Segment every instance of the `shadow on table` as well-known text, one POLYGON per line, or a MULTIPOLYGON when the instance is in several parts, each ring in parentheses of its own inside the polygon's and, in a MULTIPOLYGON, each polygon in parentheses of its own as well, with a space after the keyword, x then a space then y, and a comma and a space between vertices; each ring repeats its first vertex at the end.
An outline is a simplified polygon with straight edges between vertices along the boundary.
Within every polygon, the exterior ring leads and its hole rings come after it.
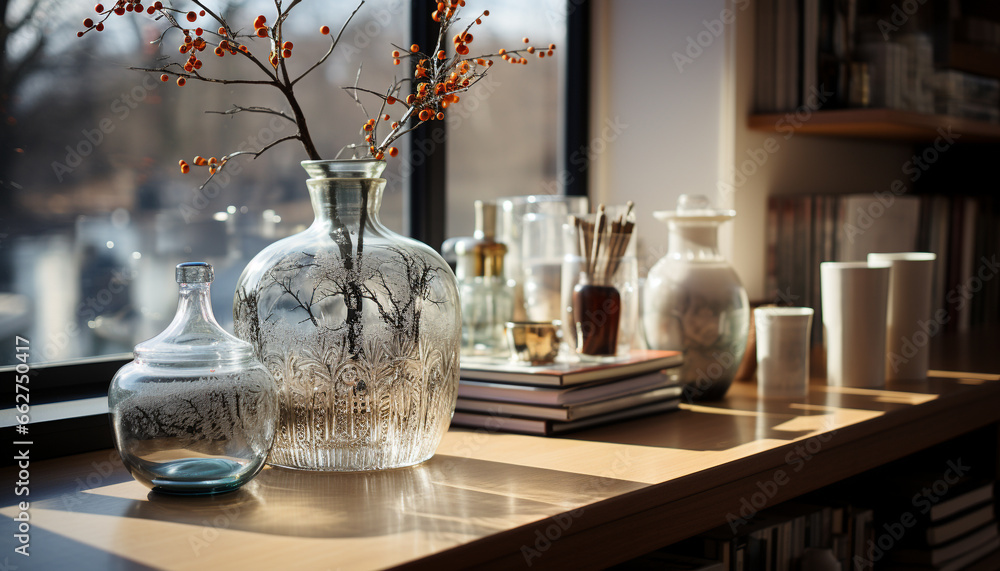
MULTIPOLYGON (((643 485, 604 477, 596 488, 592 476, 496 462, 440 455, 419 466, 381 472, 329 473, 267 468, 245 487, 229 494, 195 497, 173 496, 150 492, 144 501, 103 494, 99 489, 74 499, 72 512, 176 522, 200 527, 191 531, 194 543, 218 531, 229 529, 272 535, 318 538, 340 538, 385 536, 413 531, 428 532, 443 538, 450 534, 479 536, 506 530, 514 522, 527 522, 567 511, 610 494, 629 492, 643 485)), ((68 508, 56 498, 40 503, 37 507, 57 510, 68 508)))
POLYGON ((724 451, 760 440, 792 440, 834 428, 833 414, 838 411, 851 411, 877 414, 912 406, 937 398, 934 392, 941 389, 939 380, 932 380, 906 383, 893 383, 886 389, 861 389, 829 386, 815 382, 806 398, 758 400, 751 385, 741 386, 735 385, 728 396, 719 401, 688 403, 677 411, 644 417, 567 434, 563 437, 569 439, 699 451, 724 451))

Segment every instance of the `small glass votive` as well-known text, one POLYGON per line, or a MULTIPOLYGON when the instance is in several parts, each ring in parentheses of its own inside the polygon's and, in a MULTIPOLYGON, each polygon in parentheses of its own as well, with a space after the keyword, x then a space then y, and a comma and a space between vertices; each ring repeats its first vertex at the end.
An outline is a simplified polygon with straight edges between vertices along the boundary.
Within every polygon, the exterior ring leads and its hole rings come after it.
POLYGON ((758 396, 762 398, 797 398, 806 396, 808 392, 809 374, 809 354, 811 326, 814 310, 806 307, 763 307, 754 310, 757 358, 758 396))
POLYGON ((559 352, 561 337, 562 322, 556 320, 551 321, 527 322, 506 322, 505 327, 505 332, 512 359, 534 365, 549 364, 554 362, 559 352))
POLYGON ((563 236, 567 215, 526 214, 523 220, 521 254, 524 312, 527 320, 539 322, 560 319, 561 266, 564 254, 563 236))

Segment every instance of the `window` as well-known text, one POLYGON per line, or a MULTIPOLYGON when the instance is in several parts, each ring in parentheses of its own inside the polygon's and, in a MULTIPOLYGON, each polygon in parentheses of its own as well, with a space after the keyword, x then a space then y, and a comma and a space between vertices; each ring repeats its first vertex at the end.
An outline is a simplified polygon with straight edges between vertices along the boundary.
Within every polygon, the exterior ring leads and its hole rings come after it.
MULTIPOLYGON (((517 65, 517 69, 501 69, 487 77, 478 90, 467 95, 449 118, 447 156, 447 236, 471 236, 473 229, 473 201, 510 196, 532 194, 559 194, 560 188, 557 178, 563 106, 562 87, 567 55, 566 44, 566 2, 562 0, 517 0, 509 2, 491 13, 490 27, 484 30, 482 47, 501 46, 509 38, 529 37, 530 45, 540 49, 528 57, 527 65, 517 65), (539 58, 551 42, 557 46, 554 58, 539 58)), ((506 62, 498 61, 505 68, 515 66, 506 62)))
MULTIPOLYGON (((158 75, 126 69, 131 65, 156 67, 160 51, 148 44, 163 28, 150 17, 130 14, 108 20, 106 31, 76 38, 82 20, 92 14, 92 4, 43 2, 7 40, 6 54, 8 69, 24 61, 24 74, 4 83, 3 159, 0 163, 3 192, 0 260, 0 336, 0 365, 14 363, 14 334, 31 339, 36 364, 130 352, 135 343, 160 332, 173 316, 176 300, 172 267, 185 260, 206 260, 216 267, 213 305, 218 321, 231 330, 233 290, 244 265, 266 244, 302 229, 313 220, 303 173, 296 164, 305 157, 297 141, 286 142, 256 160, 241 157, 230 177, 224 171, 202 190, 196 188, 208 176, 202 169, 183 176, 176 165, 179 158, 191 162, 193 155, 220 156, 244 145, 255 148, 292 133, 292 124, 275 116, 242 114, 237 117, 207 114, 203 110, 227 110, 236 105, 284 106, 268 86, 250 91, 192 82, 183 87, 159 81, 158 75)), ((371 86, 387 85, 400 69, 391 65, 390 43, 408 38, 410 4, 401 0, 368 1, 346 32, 331 60, 302 83, 297 92, 308 118, 310 130, 323 156, 332 158, 343 145, 352 143, 365 116, 340 86, 353 84, 361 60, 365 62, 362 81, 371 86)), ((295 36, 294 62, 301 71, 323 54, 330 40, 318 32, 322 22, 337 30, 357 4, 314 2, 297 6, 284 29, 295 36)), ((390 162, 382 216, 388 226, 405 234, 403 207, 406 187, 397 163, 390 162)), ((225 12, 228 21, 251 23, 257 13, 273 13, 273 3, 266 0, 231 3, 225 12)), ((246 61, 202 57, 224 75, 246 74, 246 61)), ((6 5, 8 25, 20 21, 34 1, 15 0, 6 5)), ((163 49, 174 49, 181 38, 167 35, 163 49)))
MULTIPOLYGON (((14 335, 31 338, 35 365, 95 357, 123 356, 138 342, 159 332, 173 316, 176 298, 172 267, 183 260, 204 260, 216 266, 213 306, 219 322, 231 330, 233 290, 244 265, 265 245, 298 231, 313 220, 302 171, 295 165, 305 157, 296 141, 284 143, 256 160, 239 159, 239 169, 198 191, 206 173, 180 174, 177 160, 221 155, 245 145, 264 144, 291 132, 279 118, 262 115, 206 115, 203 110, 225 110, 237 105, 282 105, 266 86, 254 91, 190 82, 184 87, 158 81, 157 75, 129 70, 128 65, 156 67, 159 52, 151 43, 163 28, 147 16, 114 17, 104 32, 75 37, 83 19, 93 14, 91 5, 45 0, 10 0, 3 15, 12 32, 5 45, 6 71, 23 64, 24 74, 5 73, 0 84, 0 342, 0 366, 14 364, 14 335), (24 27, 12 28, 27 15, 24 27)), ((451 236, 470 234, 473 198, 559 192, 556 174, 563 130, 562 80, 571 52, 565 48, 567 22, 581 0, 516 1, 497 3, 475 44, 484 50, 512 44, 526 34, 537 47, 558 44, 554 60, 534 58, 529 65, 501 70, 454 108, 456 118, 445 122, 448 132, 445 204, 449 225, 436 231, 451 236)), ((329 61, 306 80, 298 90, 321 155, 332 158, 343 145, 353 142, 364 115, 340 88, 352 84, 363 59, 362 85, 380 87, 405 70, 391 65, 391 42, 409 44, 411 14, 422 2, 368 0, 329 61)), ((329 40, 318 33, 320 23, 337 30, 356 3, 312 2, 299 5, 287 24, 296 37, 293 62, 305 67, 321 55, 329 40)), ((410 235, 414 224, 407 214, 429 198, 407 193, 419 164, 390 160, 381 218, 393 230, 410 235)), ((271 0, 230 1, 225 13, 230 21, 251 23, 257 14, 274 11, 271 0)), ((205 63, 236 74, 237 58, 207 59, 205 63)), ((401 159, 413 155, 409 135, 399 141, 401 159)), ((168 36, 164 49, 180 40, 168 36)))

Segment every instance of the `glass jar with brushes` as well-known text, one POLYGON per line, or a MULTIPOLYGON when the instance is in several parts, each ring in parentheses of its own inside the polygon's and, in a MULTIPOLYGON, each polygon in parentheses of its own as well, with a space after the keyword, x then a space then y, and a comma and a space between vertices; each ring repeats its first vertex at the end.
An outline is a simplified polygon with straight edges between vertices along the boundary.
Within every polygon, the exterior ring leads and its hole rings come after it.
POLYGON ((597 214, 569 216, 565 231, 565 254, 562 270, 562 299, 564 338, 573 352, 583 360, 610 360, 627 354, 631 350, 638 322, 638 266, 636 258, 635 221, 633 202, 621 206, 599 206, 597 214))

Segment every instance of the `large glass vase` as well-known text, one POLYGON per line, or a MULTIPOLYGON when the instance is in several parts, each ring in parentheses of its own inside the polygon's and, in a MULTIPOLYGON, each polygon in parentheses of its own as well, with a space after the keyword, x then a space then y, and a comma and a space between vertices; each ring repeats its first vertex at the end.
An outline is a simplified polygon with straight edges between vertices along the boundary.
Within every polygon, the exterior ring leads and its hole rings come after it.
POLYGON ((234 309, 236 335, 250 342, 279 384, 279 427, 268 463, 289 468, 338 471, 378 470, 412 465, 431 458, 450 422, 457 395, 461 318, 456 278, 444 260, 428 246, 395 233, 383 226, 378 215, 385 180, 379 177, 386 163, 372 160, 304 161, 315 219, 309 229, 268 246, 251 261, 238 282, 234 309))

